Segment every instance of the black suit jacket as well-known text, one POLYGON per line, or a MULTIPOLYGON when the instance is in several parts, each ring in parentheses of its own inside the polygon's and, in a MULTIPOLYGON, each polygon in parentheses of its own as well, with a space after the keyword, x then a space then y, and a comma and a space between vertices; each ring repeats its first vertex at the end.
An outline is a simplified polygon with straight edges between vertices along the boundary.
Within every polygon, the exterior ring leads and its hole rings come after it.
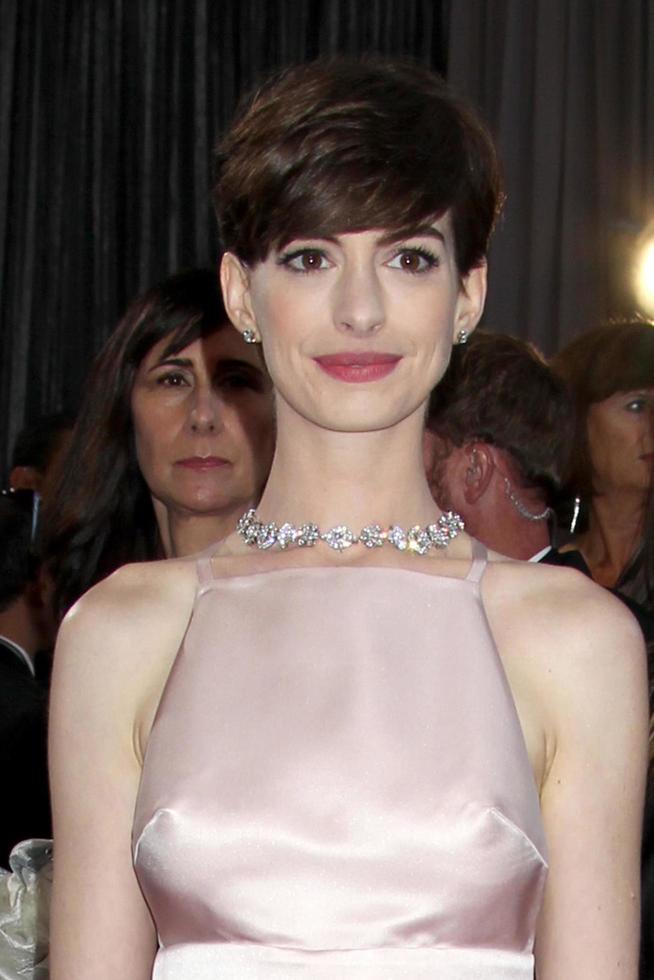
POLYGON ((0 809, 0 864, 7 869, 9 852, 17 842, 30 837, 48 837, 52 836, 47 770, 46 733, 46 694, 31 673, 28 666, 13 649, 0 639, 0 779, 2 802, 0 809))

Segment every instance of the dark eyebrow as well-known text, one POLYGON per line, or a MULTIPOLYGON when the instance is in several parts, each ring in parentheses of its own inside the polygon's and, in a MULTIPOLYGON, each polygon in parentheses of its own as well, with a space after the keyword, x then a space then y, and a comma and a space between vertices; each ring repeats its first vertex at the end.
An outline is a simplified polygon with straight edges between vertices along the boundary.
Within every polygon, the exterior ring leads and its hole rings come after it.
POLYGON ((281 252, 294 242, 327 242, 333 244, 338 244, 338 240, 337 236, 324 234, 317 234, 313 235, 307 234, 297 234, 287 238, 276 247, 276 252, 281 252))
POLYGON ((414 237, 429 237, 437 239, 445 246, 446 242, 444 234, 432 225, 426 224, 389 232, 380 238, 378 244, 382 245, 388 245, 406 239, 414 237))
POLYGON ((173 366, 185 368, 193 368, 193 363, 191 359, 185 358, 164 357, 153 365, 148 371, 148 373, 158 368, 165 366, 173 366))
MULTIPOLYGON (((446 247, 447 242, 444 234, 432 225, 426 224, 391 231, 381 237, 378 241, 378 245, 384 246, 413 237, 433 237, 446 247)), ((293 236, 280 244, 277 250, 281 252, 293 242, 327 242, 333 244, 338 244, 338 236, 323 234, 315 235, 301 235, 293 236)))

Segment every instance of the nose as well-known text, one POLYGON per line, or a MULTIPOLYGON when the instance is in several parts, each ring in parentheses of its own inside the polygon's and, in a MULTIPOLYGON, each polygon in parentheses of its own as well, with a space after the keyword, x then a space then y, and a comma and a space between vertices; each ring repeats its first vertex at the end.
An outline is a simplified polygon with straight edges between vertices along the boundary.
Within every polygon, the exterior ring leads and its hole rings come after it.
POLYGON ((339 278, 336 290, 334 310, 334 321, 339 331, 356 336, 364 336, 376 333, 383 324, 385 315, 382 290, 374 263, 363 262, 347 264, 339 278))
POLYGON ((191 430, 196 433, 211 433, 221 428, 223 419, 222 404, 218 394, 209 386, 199 386, 194 389, 190 404, 189 423, 191 430))

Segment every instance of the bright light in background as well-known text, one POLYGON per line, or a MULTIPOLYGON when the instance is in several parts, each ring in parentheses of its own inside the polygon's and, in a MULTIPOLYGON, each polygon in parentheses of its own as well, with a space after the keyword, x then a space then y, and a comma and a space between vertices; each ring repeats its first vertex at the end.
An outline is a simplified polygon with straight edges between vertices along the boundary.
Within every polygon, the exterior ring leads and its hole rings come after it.
POLYGON ((651 224, 640 238, 637 246, 635 274, 635 291, 638 304, 642 312, 649 317, 654 317, 654 225, 651 224))

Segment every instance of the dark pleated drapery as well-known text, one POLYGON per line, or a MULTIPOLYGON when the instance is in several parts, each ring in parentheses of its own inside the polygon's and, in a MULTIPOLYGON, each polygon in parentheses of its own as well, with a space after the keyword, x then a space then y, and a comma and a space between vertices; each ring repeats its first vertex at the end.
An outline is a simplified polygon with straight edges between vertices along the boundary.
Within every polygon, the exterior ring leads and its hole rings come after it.
POLYGON ((504 215, 490 251, 490 288, 484 323, 493 329, 528 338, 550 355, 583 330, 613 316, 630 315, 636 307, 630 276, 635 244, 639 234, 654 217, 654 1, 626 0, 593 3, 586 0, 472 0, 452 3, 448 47, 448 79, 478 104, 496 137, 504 168, 508 197, 504 215))
POLYGON ((444 57, 444 14, 435 0, 182 0, 0 0, 0 313, 1 317, 0 458, 5 461, 19 427, 41 413, 74 408, 91 359, 134 294, 175 269, 216 262, 217 240, 208 197, 212 146, 232 114, 239 95, 274 67, 332 52, 376 51, 411 55, 442 70, 444 57))
POLYGON ((447 73, 450 80, 480 106, 498 140, 506 176, 509 203, 492 249, 486 325, 535 341, 548 354, 596 320, 632 309, 628 265, 634 238, 654 215, 654 2, 647 0, 594 3, 585 0, 0 0, 0 412, 0 460, 4 460, 19 427, 42 412, 74 407, 90 361, 131 296, 175 269, 216 262, 217 242, 208 196, 212 146, 232 115, 238 95, 273 68, 331 52, 409 54, 447 73))

